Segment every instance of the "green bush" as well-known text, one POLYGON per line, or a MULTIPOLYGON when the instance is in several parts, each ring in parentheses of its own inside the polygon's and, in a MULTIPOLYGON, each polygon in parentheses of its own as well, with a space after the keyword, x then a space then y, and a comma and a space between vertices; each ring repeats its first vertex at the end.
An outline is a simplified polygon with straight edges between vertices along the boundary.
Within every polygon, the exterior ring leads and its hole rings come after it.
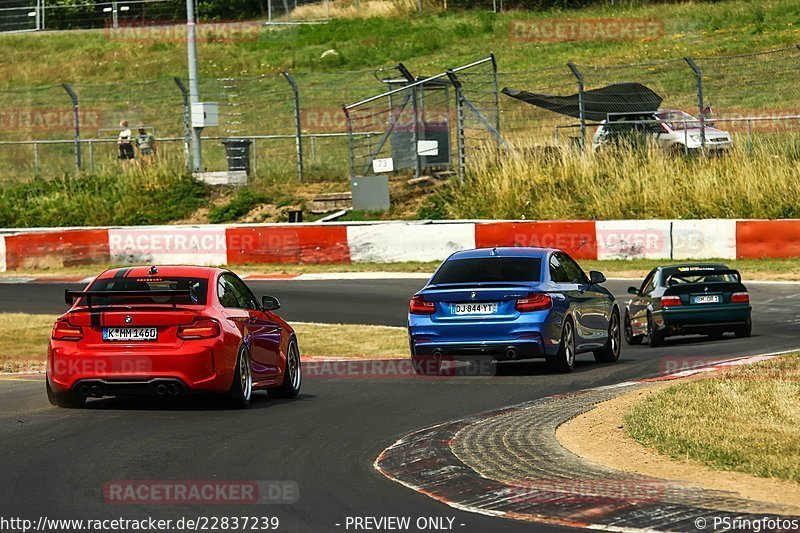
POLYGON ((167 223, 187 216, 203 204, 207 195, 206 186, 192 177, 165 169, 147 169, 97 175, 64 175, 55 179, 37 179, 0 188, 0 227, 32 227, 45 226, 52 227, 98 225, 134 225, 167 223))
POLYGON ((257 193, 247 188, 243 188, 238 190, 234 196, 226 203, 212 209, 209 214, 209 220, 213 223, 222 223, 234 221, 250 212, 256 205, 267 202, 267 198, 263 194, 257 193))

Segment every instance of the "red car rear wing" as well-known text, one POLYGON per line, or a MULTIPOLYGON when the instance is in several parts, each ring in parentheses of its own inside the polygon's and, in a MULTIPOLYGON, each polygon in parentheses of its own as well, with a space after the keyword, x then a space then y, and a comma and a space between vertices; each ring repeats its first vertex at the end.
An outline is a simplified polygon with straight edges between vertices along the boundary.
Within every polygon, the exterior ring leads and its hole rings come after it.
POLYGON ((192 303, 196 303, 197 297, 194 291, 189 289, 181 290, 156 290, 112 291, 71 291, 67 289, 65 292, 65 300, 68 305, 72 306, 76 299, 85 298, 89 309, 92 309, 92 300, 98 298, 111 299, 147 298, 164 297, 169 297, 169 302, 175 307, 177 304, 177 297, 188 297, 192 303))

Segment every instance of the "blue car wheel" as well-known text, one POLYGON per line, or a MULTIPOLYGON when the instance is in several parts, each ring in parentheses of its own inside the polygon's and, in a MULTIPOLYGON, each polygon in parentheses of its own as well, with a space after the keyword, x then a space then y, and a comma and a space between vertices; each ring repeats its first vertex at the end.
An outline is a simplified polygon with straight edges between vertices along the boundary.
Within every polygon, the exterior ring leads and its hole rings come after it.
POLYGON ((575 331, 572 318, 568 317, 565 321, 562 330, 562 336, 557 355, 546 359, 548 367, 555 372, 567 373, 572 371, 574 367, 576 350, 575 343, 575 331))

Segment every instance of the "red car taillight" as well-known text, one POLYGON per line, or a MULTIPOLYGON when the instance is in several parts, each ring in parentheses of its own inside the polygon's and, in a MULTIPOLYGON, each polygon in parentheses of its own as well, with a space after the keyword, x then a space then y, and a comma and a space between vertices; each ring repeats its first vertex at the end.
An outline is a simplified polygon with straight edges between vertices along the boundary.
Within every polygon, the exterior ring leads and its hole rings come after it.
POLYGON ((515 310, 522 312, 528 312, 539 311, 549 309, 552 307, 552 299, 548 294, 538 293, 534 293, 525 298, 516 299, 515 310))
POLYGON ((410 314, 420 314, 429 315, 435 313, 435 303, 425 301, 424 296, 420 295, 412 298, 410 302, 410 306, 409 310, 410 314))
POLYGON ((737 293, 733 293, 731 297, 731 303, 748 303, 750 302, 749 298, 749 294, 746 292, 739 292, 737 293))
POLYGON ((83 337, 82 329, 78 326, 74 326, 65 320, 60 320, 55 323, 51 336, 52 340, 78 341, 82 339, 83 337))
POLYGON ((177 335, 179 339, 190 340, 212 338, 219 336, 220 332, 219 325, 216 320, 210 319, 200 319, 189 325, 180 326, 177 335))
POLYGON ((682 305, 681 298, 678 296, 661 296, 661 303, 662 307, 667 307, 680 306, 682 305))

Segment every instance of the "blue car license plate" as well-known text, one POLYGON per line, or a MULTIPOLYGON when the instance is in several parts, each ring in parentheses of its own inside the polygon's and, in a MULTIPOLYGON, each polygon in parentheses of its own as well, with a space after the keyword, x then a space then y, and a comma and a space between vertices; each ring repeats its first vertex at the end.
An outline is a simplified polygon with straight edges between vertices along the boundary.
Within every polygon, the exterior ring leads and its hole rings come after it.
POLYGON ((490 302, 486 303, 460 303, 452 304, 452 310, 454 315, 485 315, 496 314, 498 311, 498 303, 494 302, 490 302))

